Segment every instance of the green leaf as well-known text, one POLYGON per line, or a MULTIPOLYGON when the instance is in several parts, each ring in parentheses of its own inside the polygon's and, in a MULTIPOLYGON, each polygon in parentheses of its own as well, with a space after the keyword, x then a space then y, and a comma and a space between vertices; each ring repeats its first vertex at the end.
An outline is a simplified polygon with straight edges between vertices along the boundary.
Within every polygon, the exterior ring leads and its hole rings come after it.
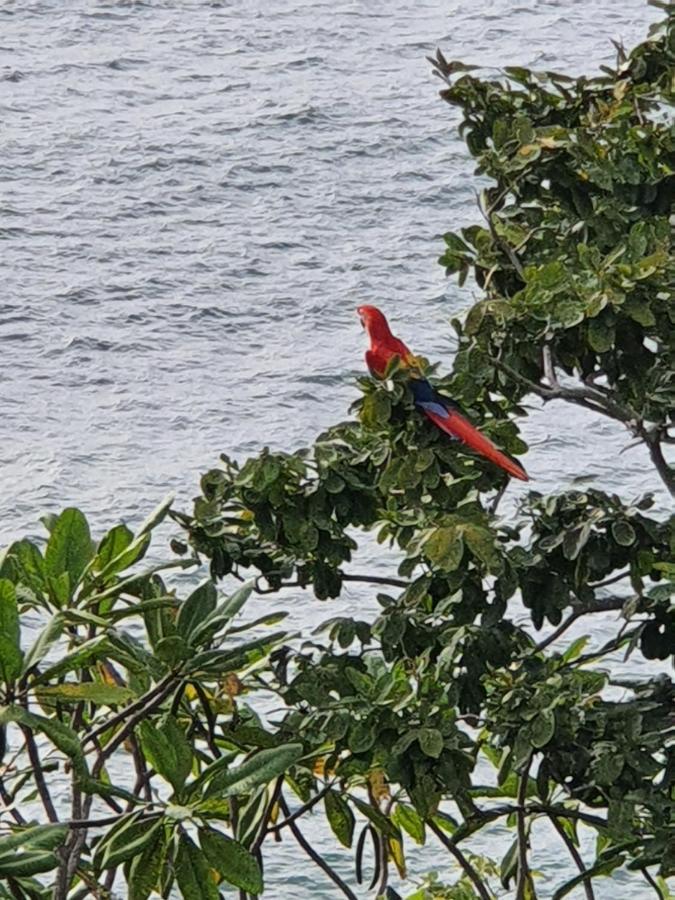
POLYGON ((19 853, 13 851, 0 856, 0 877, 11 878, 27 877, 52 871, 59 865, 60 859, 54 852, 45 850, 36 850, 19 853))
POLYGON ((108 706, 123 704, 135 697, 134 692, 126 687, 99 682, 65 683, 43 687, 39 687, 37 691, 41 704, 48 702, 77 702, 86 701, 108 706))
POLYGON ((400 830, 393 821, 378 809, 354 796, 349 797, 352 802, 357 808, 375 827, 380 834, 400 840, 401 836, 400 830))
POLYGON ((100 542, 92 566, 95 571, 100 572, 104 570, 111 574, 113 570, 110 564, 119 559, 124 552, 131 544, 134 538, 133 532, 124 524, 118 524, 111 529, 100 542))
POLYGON ((530 739, 532 746, 536 749, 541 749, 551 740, 555 732, 555 727, 556 723, 554 711, 551 709, 546 709, 539 712, 532 721, 530 727, 530 739))
POLYGON ((23 665, 23 657, 20 645, 20 629, 17 600, 14 585, 8 580, 0 577, 0 674, 6 685, 12 684, 21 673, 23 665))
POLYGON ((47 591, 47 583, 44 560, 39 548, 25 538, 12 544, 8 549, 5 561, 2 566, 2 574, 10 577, 18 585, 20 584, 31 590, 38 598, 47 591))
POLYGON ((177 883, 183 900, 218 900, 219 893, 209 871, 209 864, 204 854, 186 833, 181 833, 175 863, 175 871, 177 883))
POLYGON ((160 816, 150 818, 139 812, 125 816, 118 822, 114 824, 98 843, 92 860, 93 868, 97 873, 109 868, 113 868, 143 852, 148 845, 154 842, 163 822, 160 816))
POLYGON ((249 582, 243 586, 205 617, 201 623, 195 626, 190 636, 190 643, 195 646, 208 644, 218 632, 228 624, 241 609, 252 593, 253 587, 253 582, 249 582))
POLYGON ((592 349, 597 353, 604 353, 610 350, 614 345, 616 337, 614 326, 606 323, 602 316, 597 316, 588 320, 588 341, 592 349))
POLYGON ((63 656, 61 660, 35 676, 31 682, 32 686, 43 684, 77 669, 85 668, 96 660, 108 656, 110 647, 106 634, 101 634, 83 643, 77 648, 63 656))
POLYGON ((625 547, 632 546, 636 540, 636 533, 632 525, 628 522, 624 520, 613 521, 611 528, 612 535, 617 544, 625 547))
POLYGON ((176 622, 176 629, 189 643, 193 630, 203 622, 216 607, 217 601, 217 590, 212 581, 208 580, 197 587, 180 606, 176 622))
POLYGON ((392 816, 392 820, 400 827, 404 830, 420 845, 425 845, 426 835, 424 821, 413 807, 399 801, 392 816))
POLYGON ((23 847, 33 850, 55 850, 63 844, 69 832, 68 826, 55 824, 44 824, 20 829, 0 838, 0 855, 4 855, 18 848, 23 847))
POLYGON ((624 855, 611 850, 607 855, 596 861, 594 865, 588 868, 585 873, 580 874, 569 880, 559 888, 555 892, 551 900, 560 900, 567 895, 586 880, 601 876, 608 875, 624 862, 624 855))
POLYGON ((151 535, 148 533, 142 533, 131 542, 116 556, 110 559, 100 570, 98 574, 98 580, 105 582, 111 580, 111 577, 123 572, 142 559, 146 553, 151 541, 151 535))
POLYGON ((129 900, 146 900, 157 886, 160 878, 160 874, 165 861, 166 851, 166 840, 165 829, 158 829, 153 835, 152 839, 144 848, 141 853, 135 856, 130 865, 128 880, 129 900))
POLYGON ((209 864, 229 883, 248 893, 255 895, 262 894, 264 889, 263 879, 259 864, 253 854, 240 843, 220 832, 210 828, 199 828, 199 835, 200 845, 209 864))
POLYGON ((423 753, 428 756, 434 758, 439 758, 443 750, 444 743, 442 733, 434 728, 423 727, 419 730, 418 737, 418 742, 423 753))
POLYGON ((168 513, 176 496, 170 492, 147 517, 138 530, 137 535, 137 539, 152 532, 164 519, 168 513))
POLYGON ((518 865, 518 849, 519 843, 517 837, 512 843, 501 861, 500 870, 500 880, 505 890, 509 889, 510 881, 515 877, 518 865))
POLYGON ((142 748, 148 760, 158 773, 170 783, 176 793, 180 792, 191 770, 192 762, 192 750, 184 732, 173 715, 167 713, 155 725, 147 720, 140 723, 139 732, 142 748))
POLYGON ((424 543, 424 551, 429 560, 444 571, 453 571, 457 569, 462 559, 464 549, 461 531, 455 526, 445 526, 436 529, 424 543))
POLYGON ((585 635, 578 638, 571 643, 562 655, 562 660, 567 663, 572 661, 578 657, 590 640, 589 636, 585 635))
POLYGON ((613 748, 607 752, 603 753, 592 763, 592 770, 599 785, 611 787, 616 781, 622 773, 625 763, 624 757, 618 750, 618 748, 613 748))
POLYGON ((302 744, 292 743, 281 745, 277 747, 262 750, 248 759, 239 766, 231 768, 224 772, 217 772, 211 780, 205 793, 206 798, 217 794, 222 797, 247 794, 258 787, 285 773, 288 768, 302 756, 303 750, 302 744))
POLYGON ((495 534, 490 529, 479 526, 468 524, 463 529, 463 535, 467 546, 472 553, 487 566, 490 571, 499 571, 500 565, 500 560, 495 541, 495 534))
POLYGON ((340 843, 348 849, 352 846, 355 823, 355 818, 350 806, 340 793, 332 789, 326 793, 324 800, 325 812, 331 828, 340 843))
POLYGON ((70 591, 76 588, 85 569, 93 557, 92 541, 87 521, 81 510, 74 508, 67 508, 59 515, 54 525, 48 541, 45 553, 45 569, 51 579, 57 580, 67 573, 70 591))
POLYGON ((391 401, 387 393, 382 390, 377 390, 364 398, 361 410, 361 420, 366 427, 373 428, 377 428, 387 424, 391 416, 391 401))
POLYGON ((36 715, 18 706, 0 707, 0 725, 11 723, 17 723, 47 736, 54 746, 70 759, 75 772, 84 782, 88 781, 89 777, 86 761, 79 737, 76 732, 67 725, 57 720, 36 715))

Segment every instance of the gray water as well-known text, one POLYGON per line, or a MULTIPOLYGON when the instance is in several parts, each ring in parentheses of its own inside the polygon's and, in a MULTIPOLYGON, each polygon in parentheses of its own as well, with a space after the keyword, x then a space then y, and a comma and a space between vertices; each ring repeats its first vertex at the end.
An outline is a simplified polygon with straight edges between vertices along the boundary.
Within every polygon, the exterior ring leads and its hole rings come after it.
MULTIPOLYGON (((522 63, 579 75, 613 59, 612 37, 633 44, 660 14, 639 0, 494 0, 354 2, 258 2, 0 1, 0 232, 1 462, 0 541, 39 532, 38 515, 70 505, 81 506, 99 531, 121 519, 135 525, 171 489, 186 509, 202 473, 225 451, 243 457, 265 446, 292 450, 347 413, 365 343, 353 308, 364 301, 384 307, 399 334, 418 352, 451 365, 453 346, 448 319, 470 304, 475 289, 447 281, 437 261, 443 231, 476 220, 474 165, 455 133, 459 113, 441 102, 425 56, 439 45, 447 56, 491 66, 522 63)), ((526 463, 537 490, 565 489, 580 474, 630 497, 657 485, 646 454, 640 446, 621 455, 629 436, 618 425, 570 408, 535 404, 522 430, 531 447, 526 463)), ((285 843, 268 866, 270 897, 335 897, 335 892, 285 843)), ((308 629, 337 610, 296 596, 294 621, 308 629)), ((545 838, 541 857, 546 878, 560 876, 557 844, 545 838)), ((411 861, 416 872, 447 863, 430 848, 411 861)), ((341 602, 340 611, 356 610, 368 597, 354 589, 341 602)), ((328 850, 340 871, 350 878, 350 854, 328 850)), ((387 564, 367 549, 360 567, 387 564)), ((319 847, 333 847, 320 828, 316 830, 319 847)), ((508 491, 514 499, 526 488, 513 483, 508 491)))

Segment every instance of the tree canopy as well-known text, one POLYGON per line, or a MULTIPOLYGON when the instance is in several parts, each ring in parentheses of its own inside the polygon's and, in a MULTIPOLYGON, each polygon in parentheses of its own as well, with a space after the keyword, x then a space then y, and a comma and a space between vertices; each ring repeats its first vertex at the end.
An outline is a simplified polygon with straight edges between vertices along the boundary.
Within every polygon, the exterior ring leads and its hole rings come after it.
MULTIPOLYGON (((675 873, 675 685, 663 668, 675 652, 674 523, 658 511, 654 496, 620 497, 597 485, 545 495, 531 489, 513 517, 499 513, 506 475, 451 442, 416 413, 406 371, 395 360, 384 379, 361 378, 355 416, 330 428, 308 448, 286 453, 263 452, 242 463, 227 455, 201 479, 201 493, 188 513, 165 504, 134 533, 122 524, 94 542, 84 515, 72 508, 49 520, 46 546, 22 539, 5 550, 0 571, 0 898, 101 898, 123 882, 132 900, 158 894, 213 900, 229 888, 245 900, 263 893, 266 849, 274 838, 304 852, 342 896, 399 897, 409 842, 437 841, 448 855, 410 897, 490 900, 505 890, 521 900, 545 895, 559 900, 576 889, 593 900, 595 880, 623 868, 656 897, 669 898, 666 879, 675 873), (294 635, 276 628, 286 590, 303 590, 332 606, 320 633, 294 635), (305 833, 304 815, 321 807, 338 844, 354 851, 354 877, 349 880, 318 853, 305 833), (169 513, 181 528, 168 563, 139 569, 156 525, 169 513), (379 611, 359 619, 339 614, 342 589, 355 581, 370 591, 379 611), (560 842, 570 866, 543 873, 530 839, 544 829, 560 842), (500 860, 471 853, 472 840, 501 824, 512 830, 500 860), (210 576, 181 600, 182 579, 170 583, 164 569, 189 569, 206 560, 210 576), (372 573, 357 568, 360 550, 372 536, 395 562, 372 573), (256 595, 271 598, 263 616, 241 625, 236 617, 256 595), (620 677, 615 662, 633 655, 645 677, 620 677), (25 633, 38 614, 44 627, 31 647, 25 633), (260 699, 272 695, 277 713, 269 718, 260 699), (584 622, 588 633, 568 638, 584 622)), ((617 66, 589 79, 508 67, 495 79, 437 53, 432 65, 444 82, 441 97, 462 111, 460 129, 488 187, 482 192, 479 223, 446 235, 441 262, 449 274, 477 280, 482 298, 453 324, 460 345, 449 376, 428 375, 497 444, 516 456, 528 452, 517 425, 527 395, 584 406, 646 444, 654 467, 654 487, 674 488, 667 452, 673 437, 673 260, 669 224, 675 182, 672 122, 675 31, 670 13, 634 51, 617 48, 617 66)))

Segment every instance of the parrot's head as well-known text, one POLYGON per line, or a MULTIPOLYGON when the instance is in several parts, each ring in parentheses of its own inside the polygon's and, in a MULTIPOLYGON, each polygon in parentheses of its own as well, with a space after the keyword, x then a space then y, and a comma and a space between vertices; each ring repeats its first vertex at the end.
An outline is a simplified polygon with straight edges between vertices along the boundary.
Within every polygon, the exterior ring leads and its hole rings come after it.
POLYGON ((380 310, 373 306, 367 305, 362 305, 357 308, 357 312, 360 318, 361 324, 366 330, 370 338, 375 340, 384 339, 390 336, 391 334, 387 321, 384 315, 380 310))

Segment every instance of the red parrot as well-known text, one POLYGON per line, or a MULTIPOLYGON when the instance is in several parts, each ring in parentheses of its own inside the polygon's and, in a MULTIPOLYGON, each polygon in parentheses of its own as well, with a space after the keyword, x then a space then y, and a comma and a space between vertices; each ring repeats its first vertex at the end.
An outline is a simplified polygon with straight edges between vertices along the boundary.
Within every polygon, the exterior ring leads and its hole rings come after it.
MULTIPOLYGON (((416 405, 435 425, 453 438, 458 439, 514 477, 524 481, 529 480, 523 467, 500 451, 491 441, 480 432, 457 410, 452 402, 438 393, 428 381, 414 373, 410 383, 416 405)), ((385 316, 376 307, 365 305, 358 307, 357 311, 370 340, 370 348, 365 355, 366 364, 373 375, 383 377, 389 362, 394 356, 398 356, 404 365, 414 370, 418 367, 417 360, 406 345, 392 334, 385 316)))

